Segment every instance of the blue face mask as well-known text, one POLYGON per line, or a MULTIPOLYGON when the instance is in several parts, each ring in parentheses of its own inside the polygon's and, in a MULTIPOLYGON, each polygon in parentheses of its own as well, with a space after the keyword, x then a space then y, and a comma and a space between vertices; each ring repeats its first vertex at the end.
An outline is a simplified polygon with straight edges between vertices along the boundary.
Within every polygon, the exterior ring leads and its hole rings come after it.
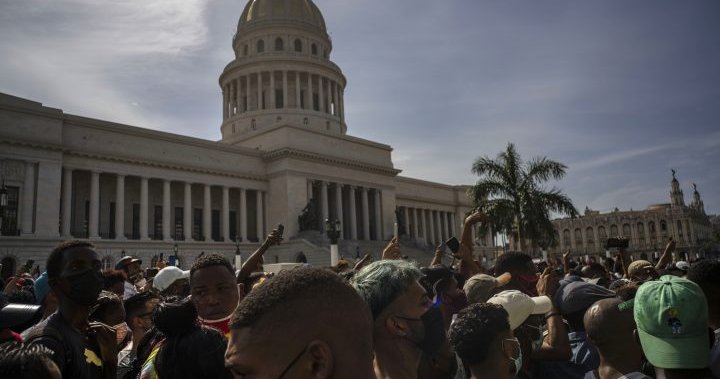
POLYGON ((506 339, 502 342, 507 341, 511 341, 517 344, 518 351, 519 353, 517 358, 508 357, 508 359, 512 360, 515 366, 514 378, 518 376, 521 370, 523 362, 522 361, 522 351, 520 347, 520 344, 517 338, 512 338, 514 339, 506 339))

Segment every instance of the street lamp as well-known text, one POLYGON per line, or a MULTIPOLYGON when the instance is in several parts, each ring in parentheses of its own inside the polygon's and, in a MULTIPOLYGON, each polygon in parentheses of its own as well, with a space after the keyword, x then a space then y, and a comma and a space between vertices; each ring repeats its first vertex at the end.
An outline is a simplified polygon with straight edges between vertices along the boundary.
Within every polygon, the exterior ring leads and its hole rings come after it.
POLYGON ((331 262, 331 266, 336 266, 339 260, 338 243, 339 238, 341 233, 339 228, 340 226, 340 221, 336 219, 332 222, 328 219, 325 220, 326 232, 327 236, 330 240, 331 262))

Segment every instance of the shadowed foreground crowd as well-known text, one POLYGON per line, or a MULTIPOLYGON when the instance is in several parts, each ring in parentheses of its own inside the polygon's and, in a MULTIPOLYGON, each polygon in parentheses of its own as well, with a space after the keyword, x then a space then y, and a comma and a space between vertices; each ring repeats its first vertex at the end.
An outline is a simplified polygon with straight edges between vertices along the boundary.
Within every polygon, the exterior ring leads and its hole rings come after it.
POLYGON ((399 243, 393 239, 384 250, 381 261, 371 262, 368 254, 351 268, 345 264, 329 268, 302 267, 272 275, 262 271, 262 254, 283 239, 275 230, 237 272, 223 256, 211 254, 198 258, 188 272, 172 266, 143 272, 140 261, 128 256, 117 262, 116 270, 101 272, 101 262, 91 242, 68 241, 55 248, 47 258, 46 271, 37 277, 23 272, 7 279, 0 306, 0 378, 307 378, 580 378, 720 378, 720 262, 716 259, 673 262, 674 243, 670 241, 657 261, 632 260, 624 250, 617 251, 614 258, 587 257, 582 263, 566 255, 535 263, 527 254, 513 252, 502 254, 488 271, 472 255, 471 227, 488 219, 478 212, 466 219, 461 241, 449 267, 442 264, 445 252, 439 249, 427 267, 404 260, 399 243))

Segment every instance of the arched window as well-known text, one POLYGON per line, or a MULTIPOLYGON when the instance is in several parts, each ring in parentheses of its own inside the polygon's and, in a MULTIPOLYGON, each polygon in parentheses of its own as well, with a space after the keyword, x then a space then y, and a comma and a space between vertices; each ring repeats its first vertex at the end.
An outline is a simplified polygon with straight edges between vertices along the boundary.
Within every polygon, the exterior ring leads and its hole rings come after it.
POLYGON ((599 226, 598 229, 598 235, 599 241, 603 247, 606 243, 607 239, 607 235, 606 228, 603 226, 599 226))
POLYGON ((318 53, 317 46, 314 42, 311 46, 311 54, 313 55, 317 55, 318 53))
POLYGON ((275 40, 275 51, 280 51, 284 50, 284 43, 282 38, 278 37, 275 40))
POLYGON ((592 227, 587 227, 586 230, 586 240, 589 246, 590 244, 590 246, 594 245, 594 232, 592 227))
POLYGON ((613 239, 614 238, 618 236, 619 236, 618 231, 618 227, 615 225, 611 225, 610 230, 610 235, 613 239))
POLYGON ((245 45, 244 46, 243 51, 243 55, 246 56, 247 56, 249 52, 249 48, 247 44, 245 45))
POLYGON ((629 224, 624 224, 622 228, 623 228, 623 236, 627 239, 631 238, 631 228, 629 224))
POLYGON ((582 232, 580 228, 576 228, 574 232, 576 245, 582 245, 583 241, 582 240, 582 232))
POLYGON ((302 52, 302 43, 300 39, 295 39, 294 44, 294 50, 297 52, 302 52))
POLYGON ((638 236, 644 236, 645 231, 644 230, 644 224, 641 222, 640 221, 637 225, 637 230, 638 236))
POLYGON ((263 53, 264 51, 264 41, 262 40, 258 40, 257 42, 256 49, 257 53, 263 53))
POLYGON ((680 239, 684 238, 683 237, 683 230, 682 221, 678 220, 677 223, 677 232, 680 239))
POLYGON ((662 233, 666 233, 667 231, 667 225, 665 221, 666 220, 661 220, 660 223, 660 230, 662 233))
POLYGON ((650 221, 648 224, 648 227, 651 235, 655 235, 656 231, 656 229, 654 221, 650 221))
POLYGON ((569 229, 565 229, 563 232, 563 245, 567 247, 571 245, 571 233, 569 229))

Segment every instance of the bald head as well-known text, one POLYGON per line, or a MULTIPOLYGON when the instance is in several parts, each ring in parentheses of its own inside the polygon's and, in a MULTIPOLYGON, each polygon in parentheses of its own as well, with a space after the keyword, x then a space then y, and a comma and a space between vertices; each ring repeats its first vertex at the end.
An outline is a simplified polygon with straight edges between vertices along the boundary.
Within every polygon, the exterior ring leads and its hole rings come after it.
POLYGON ((584 318, 584 323, 587 336, 600 350, 621 348, 622 344, 633 339, 633 332, 635 325, 632 307, 625 309, 619 306, 624 302, 618 298, 611 298, 597 301, 586 311, 584 318))

